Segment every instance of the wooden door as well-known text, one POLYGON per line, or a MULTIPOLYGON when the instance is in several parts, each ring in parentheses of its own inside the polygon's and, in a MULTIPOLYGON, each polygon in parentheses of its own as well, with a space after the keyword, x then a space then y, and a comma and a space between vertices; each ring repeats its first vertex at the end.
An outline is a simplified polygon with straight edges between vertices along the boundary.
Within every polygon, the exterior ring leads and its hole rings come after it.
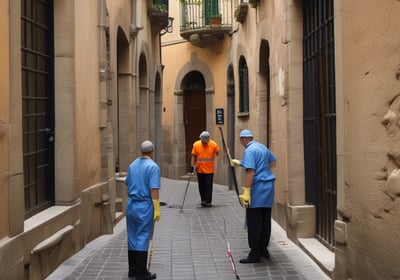
POLYGON ((184 97, 184 122, 185 132, 186 154, 186 162, 187 168, 189 171, 191 159, 191 152, 193 144, 195 141, 199 140, 199 136, 202 131, 206 130, 206 109, 205 94, 204 90, 185 90, 184 97))

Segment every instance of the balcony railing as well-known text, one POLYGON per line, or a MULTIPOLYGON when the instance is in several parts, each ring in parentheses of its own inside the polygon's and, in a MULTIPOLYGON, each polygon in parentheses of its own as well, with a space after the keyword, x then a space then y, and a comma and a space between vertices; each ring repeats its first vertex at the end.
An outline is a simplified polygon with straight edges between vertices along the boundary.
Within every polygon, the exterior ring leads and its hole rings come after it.
POLYGON ((181 0, 180 10, 181 14, 180 31, 181 36, 195 45, 202 47, 206 47, 224 38, 224 35, 230 32, 232 28, 232 17, 233 19, 232 10, 232 0, 181 0))

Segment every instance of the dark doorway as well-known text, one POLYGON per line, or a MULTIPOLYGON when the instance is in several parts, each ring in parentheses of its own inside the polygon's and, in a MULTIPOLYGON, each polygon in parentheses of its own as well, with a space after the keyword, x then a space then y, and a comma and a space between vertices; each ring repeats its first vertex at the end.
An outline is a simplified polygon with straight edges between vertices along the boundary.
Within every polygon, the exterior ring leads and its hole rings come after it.
POLYGON ((48 207, 54 203, 54 79, 53 2, 42 0, 23 0, 21 4, 21 31, 22 87, 22 107, 23 129, 23 158, 25 214, 27 218, 48 207))
POLYGON ((269 63, 270 53, 269 42, 264 39, 261 40, 260 53, 259 70, 260 74, 265 81, 265 96, 266 102, 265 106, 266 116, 266 126, 265 128, 267 132, 265 142, 267 147, 270 148, 271 146, 271 126, 272 128, 271 119, 271 105, 270 82, 270 61, 269 63))
MULTIPOLYGON (((228 68, 227 75, 227 124, 226 122, 227 128, 227 145, 229 149, 230 154, 232 158, 236 158, 235 151, 235 142, 237 142, 237 139, 235 139, 236 116, 235 113, 235 88, 234 71, 232 63, 228 68)), ((228 176, 228 185, 230 190, 234 190, 234 181, 232 176, 228 176)))
POLYGON ((186 158, 186 162, 187 170, 190 168, 191 152, 194 141, 198 140, 201 132, 206 129, 206 109, 205 88, 205 84, 204 79, 201 73, 197 71, 194 71, 187 74, 183 80, 184 102, 184 118, 186 158))

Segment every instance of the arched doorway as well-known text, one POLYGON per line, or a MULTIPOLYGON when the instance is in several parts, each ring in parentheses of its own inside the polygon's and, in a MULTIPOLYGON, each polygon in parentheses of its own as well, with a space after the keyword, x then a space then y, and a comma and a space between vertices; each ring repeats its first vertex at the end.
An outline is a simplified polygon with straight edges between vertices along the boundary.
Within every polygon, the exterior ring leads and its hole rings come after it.
POLYGON ((139 99, 138 103, 139 105, 137 119, 137 131, 136 133, 138 138, 138 143, 142 143, 144 141, 148 139, 152 139, 150 134, 151 128, 151 124, 150 120, 153 120, 154 116, 152 112, 153 107, 151 106, 149 90, 148 81, 148 65, 147 60, 143 52, 139 58, 139 99))
POLYGON ((115 172, 126 171, 131 161, 131 157, 129 156, 129 142, 125 135, 128 135, 130 128, 130 122, 125 120, 129 119, 129 110, 131 86, 132 80, 130 76, 125 74, 129 72, 129 42, 123 30, 119 26, 117 36, 117 92, 115 98, 116 101, 113 110, 114 117, 113 118, 113 127, 115 167, 115 172))
MULTIPOLYGON (((230 155, 234 158, 236 158, 235 151, 235 128, 236 124, 235 111, 235 88, 234 71, 233 66, 231 63, 228 68, 227 75, 227 136, 228 134, 227 141, 227 145, 230 151, 230 155)), ((228 176, 228 183, 229 189, 233 190, 234 188, 232 176, 228 176)))
POLYGON ((184 94, 183 115, 185 134, 185 143, 186 166, 188 171, 190 167, 191 152, 192 146, 194 141, 198 140, 201 132, 206 129, 206 104, 205 89, 206 87, 204 78, 202 74, 198 71, 190 71, 184 78, 182 82, 182 89, 184 94))
POLYGON ((157 152, 155 154, 155 160, 159 165, 161 164, 162 156, 162 150, 161 152, 163 140, 162 139, 162 132, 161 134, 162 128, 161 124, 162 122, 162 78, 159 72, 157 72, 156 75, 155 79, 154 96, 154 128, 154 137, 152 138, 156 147, 157 152))
POLYGON ((261 125, 260 130, 261 131, 265 130, 266 133, 259 133, 263 136, 259 138, 264 140, 267 147, 270 148, 271 146, 271 107, 270 84, 270 61, 269 63, 270 53, 269 42, 263 38, 261 41, 259 57, 259 73, 261 76, 260 82, 261 80, 259 91, 260 91, 259 96, 263 97, 259 105, 260 106, 259 110, 260 114, 263 114, 262 118, 263 122, 261 125))

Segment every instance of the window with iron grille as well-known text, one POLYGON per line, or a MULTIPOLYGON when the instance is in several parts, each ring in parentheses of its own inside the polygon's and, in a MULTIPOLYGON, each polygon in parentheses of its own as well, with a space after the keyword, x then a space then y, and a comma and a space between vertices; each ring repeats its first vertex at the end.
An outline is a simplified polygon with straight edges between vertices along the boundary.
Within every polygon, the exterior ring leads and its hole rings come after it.
POLYGON ((21 26, 22 96, 23 140, 24 197, 25 201, 25 216, 29 217, 54 203, 54 84, 53 25, 53 8, 52 1, 38 0, 22 0, 21 5, 21 26))
POLYGON ((336 189, 337 185, 336 156, 336 109, 335 86, 334 29, 333 0, 320 1, 316 0, 304 0, 303 5, 303 74, 304 143, 306 201, 316 206, 316 235, 326 245, 331 248, 334 246, 333 231, 334 222, 336 218, 336 189))
POLYGON ((248 69, 247 64, 245 59, 242 55, 239 60, 239 113, 241 114, 245 113, 243 114, 249 113, 249 86, 248 69))

